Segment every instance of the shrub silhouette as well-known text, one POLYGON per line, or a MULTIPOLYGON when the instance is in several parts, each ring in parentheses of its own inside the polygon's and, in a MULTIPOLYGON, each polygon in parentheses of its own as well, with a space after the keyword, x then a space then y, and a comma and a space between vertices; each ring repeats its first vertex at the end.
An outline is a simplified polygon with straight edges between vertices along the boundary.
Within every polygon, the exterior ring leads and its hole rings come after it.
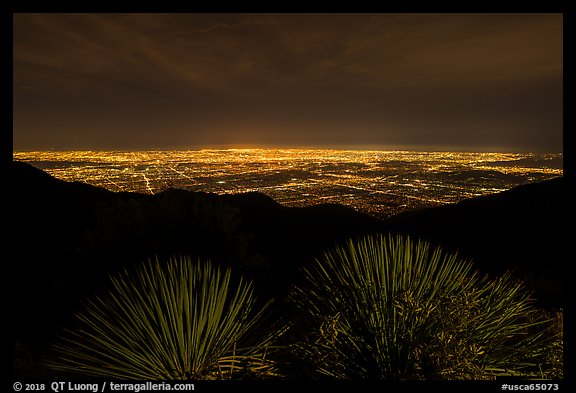
POLYGON ((542 360, 543 332, 546 322, 531 304, 531 299, 521 284, 507 274, 493 280, 475 274, 471 263, 424 242, 396 235, 375 235, 353 240, 328 252, 313 266, 304 271, 306 281, 292 291, 290 298, 302 313, 310 329, 304 340, 294 346, 296 355, 313 366, 312 375, 348 379, 486 379, 500 373, 521 373, 542 360))
POLYGON ((77 314, 78 328, 66 332, 54 346, 55 354, 48 365, 54 370, 96 377, 110 377, 122 379, 175 380, 200 379, 220 379, 241 377, 258 377, 275 375, 275 364, 266 357, 273 337, 280 331, 269 329, 266 335, 254 334, 255 329, 262 320, 267 305, 257 307, 251 283, 240 279, 233 283, 230 268, 224 271, 208 262, 193 262, 190 257, 171 258, 164 266, 157 261, 148 263, 131 273, 127 271, 111 278, 112 286, 108 292, 87 302, 85 309, 77 314))

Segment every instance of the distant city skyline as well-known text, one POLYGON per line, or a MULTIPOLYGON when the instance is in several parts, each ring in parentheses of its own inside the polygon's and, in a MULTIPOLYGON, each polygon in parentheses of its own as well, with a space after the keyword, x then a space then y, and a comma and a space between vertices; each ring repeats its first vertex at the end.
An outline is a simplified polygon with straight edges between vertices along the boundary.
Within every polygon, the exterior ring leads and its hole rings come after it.
POLYGON ((416 14, 79 14, 14 14, 13 63, 13 150, 140 150, 251 147, 284 147, 523 152, 562 152, 563 129, 563 30, 561 13, 416 14))
POLYGON ((563 175, 563 154, 465 153, 443 152, 401 152, 288 149, 236 149, 230 150, 132 152, 25 152, 13 154, 16 160, 29 163, 62 180, 82 182, 114 191, 135 192, 155 194, 170 188, 179 188, 193 191, 234 194, 249 192, 261 192, 288 206, 304 206, 322 203, 337 203, 352 206, 358 210, 378 216, 384 216, 408 210, 458 202, 463 199, 500 192, 522 184, 544 181, 563 175))

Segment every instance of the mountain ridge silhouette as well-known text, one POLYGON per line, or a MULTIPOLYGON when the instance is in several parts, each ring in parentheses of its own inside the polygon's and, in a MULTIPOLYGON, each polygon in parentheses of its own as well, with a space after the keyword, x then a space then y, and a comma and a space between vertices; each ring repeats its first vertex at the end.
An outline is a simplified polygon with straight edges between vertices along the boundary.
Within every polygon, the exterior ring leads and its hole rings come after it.
POLYGON ((106 290, 108 276, 120 270, 156 257, 163 259, 176 254, 190 254, 226 266, 253 279, 259 299, 282 298, 301 276, 299 269, 311 263, 327 249, 348 238, 375 232, 398 232, 424 239, 473 260, 480 271, 495 275, 511 270, 524 280, 544 307, 555 309, 563 307, 563 268, 566 264, 564 231, 566 210, 563 178, 525 185, 496 194, 465 200, 455 204, 412 211, 380 220, 342 205, 327 204, 304 207, 285 207, 262 193, 223 195, 172 189, 153 195, 112 191, 82 183, 59 180, 26 163, 13 161, 9 167, 9 184, 11 224, 8 245, 10 259, 7 264, 10 270, 11 317, 14 342, 25 342, 30 348, 41 348, 60 328, 70 322, 74 313, 86 298, 106 290))

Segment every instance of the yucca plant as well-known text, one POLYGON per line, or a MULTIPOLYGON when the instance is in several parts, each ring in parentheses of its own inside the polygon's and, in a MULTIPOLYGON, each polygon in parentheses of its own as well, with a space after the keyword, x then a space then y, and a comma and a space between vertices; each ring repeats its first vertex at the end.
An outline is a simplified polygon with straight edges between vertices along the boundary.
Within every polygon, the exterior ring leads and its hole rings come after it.
POLYGON ((428 379, 432 378, 469 379, 491 378, 499 370, 522 370, 537 363, 542 357, 542 332, 546 321, 540 318, 523 286, 508 274, 494 280, 479 276, 471 263, 422 241, 414 241, 408 237, 379 234, 352 240, 327 252, 314 266, 304 270, 305 282, 292 291, 290 298, 302 313, 310 328, 310 335, 295 346, 295 352, 302 360, 312 364, 316 375, 350 379, 428 379))
POLYGON ((156 259, 132 271, 125 271, 111 278, 111 289, 105 294, 89 300, 84 310, 77 314, 78 327, 67 331, 55 346, 55 355, 49 365, 52 369, 89 376, 122 379, 177 380, 273 376, 276 371, 275 365, 267 356, 271 341, 280 331, 268 327, 263 336, 254 330, 261 323, 265 306, 257 307, 251 283, 241 279, 233 281, 230 269, 224 270, 202 261, 195 261, 188 257, 179 257, 162 264, 156 259))

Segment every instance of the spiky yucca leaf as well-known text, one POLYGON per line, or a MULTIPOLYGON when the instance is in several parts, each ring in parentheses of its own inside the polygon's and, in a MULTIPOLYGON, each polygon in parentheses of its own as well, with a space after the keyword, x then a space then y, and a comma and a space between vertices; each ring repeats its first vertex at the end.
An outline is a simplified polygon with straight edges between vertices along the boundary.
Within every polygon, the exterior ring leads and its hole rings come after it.
POLYGON ((209 262, 193 261, 188 257, 172 258, 166 265, 156 261, 144 265, 132 273, 125 271, 111 279, 112 287, 107 294, 89 301, 84 311, 78 314, 79 328, 68 331, 55 346, 57 356, 49 363, 53 369, 91 376, 101 376, 125 379, 175 380, 226 378, 241 372, 245 374, 274 374, 274 364, 266 359, 266 352, 274 333, 270 328, 268 335, 249 342, 246 338, 260 321, 265 307, 257 309, 251 284, 241 279, 234 283, 231 278, 231 271, 212 266, 209 262))
POLYGON ((376 235, 350 241, 325 253, 324 257, 304 272, 306 283, 292 292, 291 299, 313 323, 316 330, 296 348, 299 354, 315 365, 317 373, 338 378, 367 378, 390 379, 417 378, 489 378, 488 370, 492 367, 520 368, 527 359, 534 357, 539 344, 539 335, 527 332, 535 320, 530 300, 521 286, 513 281, 509 275, 493 281, 478 276, 471 263, 422 241, 414 241, 408 237, 388 235, 376 235))

